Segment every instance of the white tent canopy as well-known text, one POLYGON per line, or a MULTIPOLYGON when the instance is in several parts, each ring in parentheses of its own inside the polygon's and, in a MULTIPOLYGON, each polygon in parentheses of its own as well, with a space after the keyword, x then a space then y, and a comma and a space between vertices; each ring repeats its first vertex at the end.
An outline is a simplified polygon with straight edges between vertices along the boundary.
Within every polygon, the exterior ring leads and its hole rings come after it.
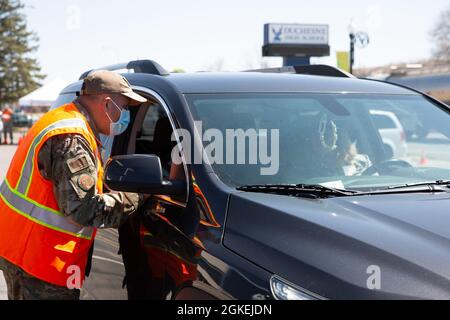
POLYGON ((44 85, 38 89, 19 99, 19 105, 23 107, 46 106, 50 107, 57 98, 62 89, 67 86, 67 82, 59 78, 56 78, 44 85))

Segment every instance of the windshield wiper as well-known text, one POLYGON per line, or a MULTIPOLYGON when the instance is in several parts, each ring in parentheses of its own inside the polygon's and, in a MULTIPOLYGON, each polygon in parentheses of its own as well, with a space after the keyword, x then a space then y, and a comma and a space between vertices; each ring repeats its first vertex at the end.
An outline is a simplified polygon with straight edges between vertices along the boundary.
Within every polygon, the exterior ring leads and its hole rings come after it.
POLYGON ((431 193, 440 192, 448 192, 439 186, 446 186, 450 188, 450 181, 446 180, 436 180, 438 181, 424 182, 414 183, 388 187, 387 189, 383 189, 365 192, 361 192, 355 195, 358 196, 371 195, 392 194, 409 193, 422 193, 427 192, 431 193))
MULTIPOLYGON (((409 188, 414 187, 426 186, 430 188, 430 190, 434 190, 434 186, 449 186, 450 188, 450 181, 448 180, 437 180, 435 181, 427 182, 423 182, 408 184, 404 184, 402 185, 389 187, 387 190, 392 190, 409 188)), ((442 189, 437 189, 440 190, 442 189)))
POLYGON ((439 192, 446 192, 446 190, 438 186, 448 186, 450 189, 450 181, 438 180, 438 181, 414 183, 415 184, 406 184, 397 186, 393 186, 386 189, 376 190, 367 192, 351 190, 343 190, 319 185, 297 184, 272 184, 252 185, 240 186, 235 189, 240 191, 263 193, 271 193, 275 194, 293 196, 315 198, 342 197, 374 195, 410 193, 439 192))
POLYGON ((336 197, 342 197, 351 196, 359 194, 359 192, 351 190, 343 190, 327 187, 320 185, 296 184, 265 184, 261 185, 253 185, 239 186, 236 190, 248 192, 267 193, 272 193, 280 195, 296 196, 301 197, 321 198, 336 197))

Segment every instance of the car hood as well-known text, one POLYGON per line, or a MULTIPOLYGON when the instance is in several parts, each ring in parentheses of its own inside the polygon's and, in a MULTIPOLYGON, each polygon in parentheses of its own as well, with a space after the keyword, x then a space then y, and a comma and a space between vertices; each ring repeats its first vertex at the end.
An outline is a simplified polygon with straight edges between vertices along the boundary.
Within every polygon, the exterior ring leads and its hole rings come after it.
POLYGON ((387 298, 429 298, 450 299, 450 194, 399 194, 333 198, 316 200, 268 194, 236 192, 230 196, 224 240, 225 246, 269 271, 301 287, 327 298, 360 299, 387 298))

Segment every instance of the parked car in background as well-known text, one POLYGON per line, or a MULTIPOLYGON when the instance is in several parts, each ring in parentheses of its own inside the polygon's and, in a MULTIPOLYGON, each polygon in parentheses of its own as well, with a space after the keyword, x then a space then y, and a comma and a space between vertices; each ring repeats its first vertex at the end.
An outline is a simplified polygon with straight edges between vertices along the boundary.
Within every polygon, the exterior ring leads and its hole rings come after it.
POLYGON ((378 130, 386 147, 389 152, 392 152, 393 157, 399 159, 405 156, 407 146, 406 141, 406 137, 405 132, 399 120, 394 112, 378 110, 370 110, 371 115, 374 123, 378 130))
POLYGON ((20 112, 15 112, 12 116, 13 126, 19 128, 28 128, 32 126, 33 122, 31 116, 22 111, 18 111, 20 112))

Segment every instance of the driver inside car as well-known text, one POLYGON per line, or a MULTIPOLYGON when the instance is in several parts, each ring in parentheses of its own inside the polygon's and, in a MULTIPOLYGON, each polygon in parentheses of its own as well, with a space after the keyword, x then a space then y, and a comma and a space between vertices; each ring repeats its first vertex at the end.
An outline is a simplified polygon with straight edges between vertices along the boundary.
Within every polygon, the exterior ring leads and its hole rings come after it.
POLYGON ((338 145, 337 160, 344 173, 345 176, 356 176, 360 175, 367 169, 373 165, 368 155, 359 153, 357 146, 357 142, 351 140, 346 132, 342 131, 339 138, 340 141, 338 145))
POLYGON ((336 175, 353 176, 360 176, 364 171, 372 166, 372 162, 368 155, 359 153, 356 140, 352 141, 351 137, 344 128, 338 128, 336 124, 333 120, 327 119, 325 115, 319 122, 319 138, 322 149, 328 154, 325 161, 328 162, 328 168, 333 167, 341 172, 336 175))

